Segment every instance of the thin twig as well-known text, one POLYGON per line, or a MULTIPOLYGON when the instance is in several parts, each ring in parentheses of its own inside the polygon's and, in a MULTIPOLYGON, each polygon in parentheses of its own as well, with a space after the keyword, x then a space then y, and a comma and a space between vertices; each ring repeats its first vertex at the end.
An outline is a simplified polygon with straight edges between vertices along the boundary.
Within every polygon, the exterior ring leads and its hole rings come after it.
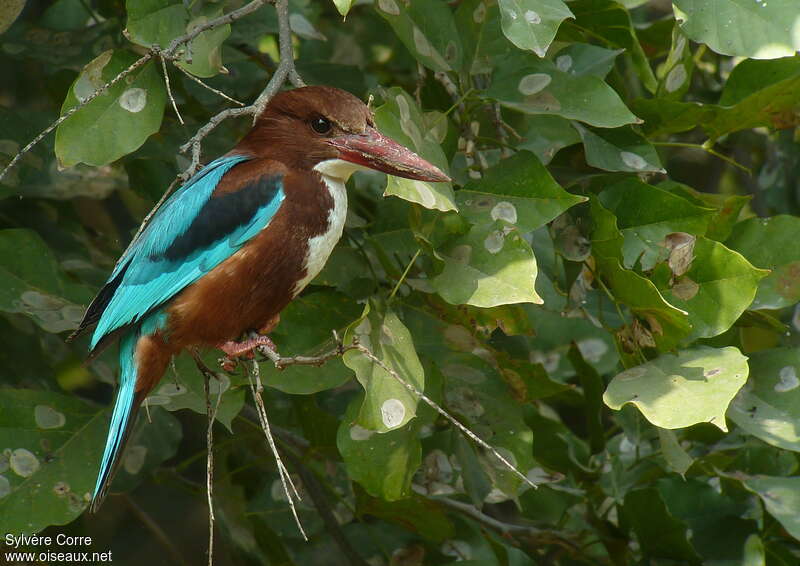
POLYGON ((527 484, 534 488, 539 487, 513 465, 493 447, 479 437, 449 413, 437 403, 428 397, 415 386, 404 379, 395 371, 374 355, 370 349, 361 344, 355 338, 350 345, 344 345, 334 330, 334 338, 337 345, 335 349, 316 357, 299 356, 295 357, 284 357, 265 346, 259 346, 257 350, 271 360, 277 369, 282 369, 291 365, 321 365, 329 360, 344 355, 347 351, 357 350, 384 370, 394 379, 419 399, 435 410, 470 439, 496 457, 499 461, 527 484))
POLYGON ((191 354, 198 368, 204 376, 204 385, 208 423, 207 434, 207 466, 206 489, 209 517, 208 552, 208 566, 213 566, 214 534, 215 515, 213 505, 213 477, 214 473, 213 450, 213 426, 221 400, 222 388, 220 384, 215 406, 212 410, 210 396, 210 379, 214 379, 220 381, 218 376, 209 368, 205 364, 197 353, 193 351, 191 354))
POLYGON ((107 83, 100 87, 91 94, 81 100, 74 106, 68 110, 41 132, 23 148, 17 153, 0 173, 0 182, 4 178, 8 171, 18 163, 20 159, 42 140, 45 137, 76 112, 85 106, 134 71, 149 61, 154 55, 153 51, 147 53, 121 72, 107 83))
POLYGON ((216 94, 224 99, 229 101, 239 106, 245 106, 245 104, 238 100, 231 97, 225 93, 209 85, 197 77, 187 71, 182 67, 178 65, 174 65, 189 78, 200 85, 204 88, 216 94))
POLYGON ((265 408, 262 396, 263 388, 260 378, 260 372, 258 364, 255 360, 252 364, 252 370, 248 374, 248 378, 253 398, 255 402, 260 423, 269 447, 275 458, 280 480, 285 494, 287 498, 291 512, 302 536, 307 541, 308 539, 298 515, 295 504, 295 498, 299 501, 301 498, 282 460, 272 435, 265 408))
POLYGON ((721 153, 714 149, 710 143, 699 144, 683 142, 651 142, 656 146, 695 149, 704 151, 722 160, 752 176, 753 173, 751 169, 732 158, 721 153))
POLYGON ((167 69, 165 57, 161 56, 160 59, 165 82, 166 90, 170 101, 177 117, 181 125, 185 124, 172 93, 169 76, 167 69))
MULTIPOLYGON (((47 127, 22 149, 18 152, 0 173, 0 181, 5 177, 9 170, 17 164, 19 160, 45 137, 67 119, 90 102, 107 91, 111 87, 157 55, 171 61, 177 57, 178 50, 185 44, 191 41, 205 31, 229 24, 253 12, 265 4, 268 0, 253 0, 246 5, 196 27, 190 32, 173 40, 166 49, 160 49, 157 45, 151 46, 148 52, 105 84, 97 88, 92 94, 81 100, 47 127)), ((276 4, 283 2, 285 5, 286 0, 276 0, 276 4)), ((286 17, 288 22, 288 8, 286 8, 286 17)))

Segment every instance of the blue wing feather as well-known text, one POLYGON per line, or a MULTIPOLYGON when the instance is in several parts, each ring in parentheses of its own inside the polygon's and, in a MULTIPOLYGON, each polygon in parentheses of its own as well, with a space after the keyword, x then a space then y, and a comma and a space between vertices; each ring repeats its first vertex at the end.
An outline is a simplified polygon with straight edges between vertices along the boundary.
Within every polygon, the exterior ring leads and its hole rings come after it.
POLYGON ((165 302, 228 258, 266 226, 277 211, 284 197, 281 177, 265 176, 249 185, 246 191, 212 199, 212 194, 222 178, 231 168, 250 158, 246 156, 228 156, 213 161, 189 182, 178 190, 159 210, 139 237, 122 256, 109 280, 110 284, 119 277, 115 290, 101 314, 91 341, 92 349, 109 333, 140 320, 149 312, 165 302))

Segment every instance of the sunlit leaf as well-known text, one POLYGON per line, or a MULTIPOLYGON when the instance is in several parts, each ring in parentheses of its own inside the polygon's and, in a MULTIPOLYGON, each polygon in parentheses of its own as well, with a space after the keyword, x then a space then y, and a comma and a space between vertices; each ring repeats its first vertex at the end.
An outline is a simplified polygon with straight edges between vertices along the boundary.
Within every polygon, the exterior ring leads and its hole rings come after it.
POLYGON ((540 57, 544 57, 562 21, 567 18, 572 18, 573 14, 562 0, 499 0, 499 5, 502 18, 502 29, 507 38, 520 48, 533 51, 540 57))
POLYGON ((605 404, 618 411, 626 403, 634 404, 650 422, 664 429, 684 428, 698 423, 709 422, 726 431, 725 413, 731 401, 747 379, 748 373, 747 359, 734 347, 719 348, 697 347, 674 354, 664 354, 652 361, 626 370, 613 378, 604 395, 605 404))
POLYGON ((800 49, 800 38, 792 31, 798 20, 797 4, 792 0, 751 1, 747 0, 673 0, 676 11, 676 17, 681 23, 682 29, 690 39, 699 43, 704 43, 718 53, 760 59, 771 59, 792 55, 800 49), (741 33, 745 28, 748 33, 741 33))

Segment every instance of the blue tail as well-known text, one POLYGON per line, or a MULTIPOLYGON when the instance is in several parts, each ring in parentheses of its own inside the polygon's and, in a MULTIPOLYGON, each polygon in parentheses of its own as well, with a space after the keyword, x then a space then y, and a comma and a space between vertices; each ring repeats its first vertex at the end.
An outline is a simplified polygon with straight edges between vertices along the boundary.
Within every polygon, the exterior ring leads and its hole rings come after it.
POLYGON ((120 341, 120 372, 119 387, 113 411, 105 448, 91 504, 91 509, 94 513, 103 502, 115 471, 119 464, 121 454, 130 432, 133 427, 138 409, 143 399, 136 395, 135 387, 137 378, 137 370, 135 358, 136 345, 140 335, 140 328, 136 327, 127 332, 120 341))

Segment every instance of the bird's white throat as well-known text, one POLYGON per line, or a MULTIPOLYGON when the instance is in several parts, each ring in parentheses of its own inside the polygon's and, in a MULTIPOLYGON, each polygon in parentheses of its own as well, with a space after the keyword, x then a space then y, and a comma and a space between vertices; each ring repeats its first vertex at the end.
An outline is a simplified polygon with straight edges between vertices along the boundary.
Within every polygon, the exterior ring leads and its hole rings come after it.
POLYGON ((347 213, 347 197, 345 183, 352 173, 364 167, 338 159, 332 159, 320 163, 313 169, 320 173, 325 187, 331 196, 333 204, 328 214, 328 224, 325 232, 309 239, 307 254, 305 260, 306 275, 297 282, 294 289, 294 295, 299 294, 322 269, 342 234, 347 213))

